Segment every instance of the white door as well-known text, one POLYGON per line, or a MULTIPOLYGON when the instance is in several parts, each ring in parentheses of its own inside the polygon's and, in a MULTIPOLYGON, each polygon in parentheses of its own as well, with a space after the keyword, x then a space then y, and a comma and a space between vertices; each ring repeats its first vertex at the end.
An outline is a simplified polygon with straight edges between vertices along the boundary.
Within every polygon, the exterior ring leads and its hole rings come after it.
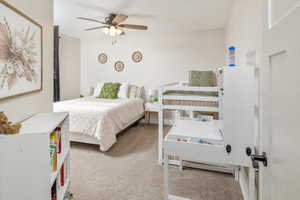
POLYGON ((263 39, 264 43, 264 63, 261 69, 262 80, 261 84, 262 110, 262 127, 261 131, 262 139, 262 147, 259 151, 267 153, 268 163, 267 168, 260 164, 259 181, 259 198, 262 200, 291 200, 300 199, 300 102, 300 0, 264 0, 264 35, 263 39))

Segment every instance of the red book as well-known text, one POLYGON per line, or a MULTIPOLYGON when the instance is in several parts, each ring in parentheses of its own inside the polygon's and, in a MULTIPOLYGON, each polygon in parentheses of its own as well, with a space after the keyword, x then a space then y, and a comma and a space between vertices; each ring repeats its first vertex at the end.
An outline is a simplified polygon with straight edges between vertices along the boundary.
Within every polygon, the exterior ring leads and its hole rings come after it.
POLYGON ((60 177, 60 185, 63 186, 64 186, 64 170, 65 172, 64 167, 64 163, 61 168, 60 177))

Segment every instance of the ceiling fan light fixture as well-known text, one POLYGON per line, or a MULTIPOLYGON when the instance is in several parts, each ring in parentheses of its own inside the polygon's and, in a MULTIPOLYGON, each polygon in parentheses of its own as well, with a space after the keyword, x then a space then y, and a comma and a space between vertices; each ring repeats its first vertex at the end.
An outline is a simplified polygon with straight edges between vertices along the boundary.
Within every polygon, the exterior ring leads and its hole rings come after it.
POLYGON ((117 31, 115 27, 113 26, 110 27, 109 35, 112 36, 116 36, 117 35, 117 31))
POLYGON ((123 30, 119 28, 116 29, 116 34, 119 35, 121 35, 123 32, 123 30))
POLYGON ((106 27, 101 30, 107 35, 109 35, 113 37, 118 36, 122 34, 123 34, 123 30, 121 28, 113 26, 109 26, 111 27, 106 27))
POLYGON ((110 29, 110 28, 106 27, 101 30, 107 35, 108 33, 109 35, 110 29))
POLYGON ((149 29, 148 28, 147 26, 131 24, 123 24, 124 21, 127 20, 128 16, 123 14, 111 14, 107 17, 106 17, 104 22, 97 19, 82 17, 78 17, 78 19, 95 22, 102 24, 104 25, 95 27, 89 28, 84 30, 86 31, 90 31, 102 29, 103 33, 110 36, 114 37, 122 35, 125 35, 125 33, 123 29, 145 30, 149 29))

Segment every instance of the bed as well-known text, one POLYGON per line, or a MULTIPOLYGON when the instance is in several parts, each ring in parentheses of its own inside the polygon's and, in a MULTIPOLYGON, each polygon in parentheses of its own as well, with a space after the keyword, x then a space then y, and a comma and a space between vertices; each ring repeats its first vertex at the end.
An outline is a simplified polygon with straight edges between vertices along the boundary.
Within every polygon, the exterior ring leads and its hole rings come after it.
MULTIPOLYGON (((255 130, 255 122, 257 117, 255 114, 255 94, 257 92, 254 86, 256 81, 255 73, 255 69, 250 67, 231 68, 225 67, 222 73, 223 75, 222 87, 191 87, 185 86, 165 87, 160 90, 161 95, 160 100, 161 105, 159 125, 159 143, 162 141, 160 150, 164 164, 165 200, 182 199, 188 199, 171 195, 168 164, 176 164, 169 157, 179 157, 179 165, 182 165, 182 160, 206 164, 208 165, 213 164, 212 170, 220 170, 214 166, 223 166, 234 169, 235 177, 246 190, 251 192, 250 195, 253 195, 255 191, 255 175, 256 167, 251 158, 251 154, 255 151, 255 130), (219 91, 219 103, 223 108, 219 110, 222 118, 218 120, 202 120, 202 118, 176 118, 172 127, 164 138, 163 119, 163 113, 164 109, 192 110, 197 111, 207 110, 209 107, 195 106, 164 105, 165 94, 168 90, 187 91, 190 93, 195 91, 208 92, 212 92, 219 91), (246 167, 249 171, 248 183, 243 178, 244 174, 239 170, 246 167), (243 175, 241 180, 240 175, 243 175)), ((176 95, 173 99, 198 101, 202 101, 208 97, 200 95, 197 99, 195 96, 184 97, 176 95)))
POLYGON ((172 109, 169 110, 173 110, 176 106, 184 108, 188 106, 201 107, 201 111, 195 111, 192 113, 196 116, 200 114, 203 115, 211 115, 215 120, 220 118, 219 114, 220 106, 219 101, 220 93, 219 88, 222 88, 222 69, 214 71, 191 71, 189 75, 189 81, 172 83, 162 86, 163 90, 161 96, 162 94, 162 104, 166 105, 172 109), (211 81, 208 80, 204 80, 204 82, 210 82, 208 83, 200 84, 202 83, 196 80, 204 79, 211 79, 211 81), (203 87, 204 90, 198 90, 199 87, 203 87), (209 88, 214 88, 212 87, 216 88, 211 90, 209 88), (204 89, 208 88, 208 90, 204 89), (208 74, 206 73, 211 72, 208 74))
POLYGON ((71 140, 74 141, 86 143, 99 144, 101 151, 106 151, 117 142, 117 134, 139 120, 144 116, 144 102, 142 98, 129 98, 107 99, 97 98, 91 96, 54 103, 54 112, 69 112, 70 116, 70 124, 71 140))
MULTIPOLYGON (((220 68, 216 71, 191 71, 189 75, 189 81, 172 83, 162 86, 159 91, 159 103, 161 109, 159 113, 159 156, 159 164, 162 164, 163 160, 163 136, 164 138, 163 127, 164 111, 175 111, 175 120, 185 118, 196 119, 200 117, 209 115, 216 119, 220 119, 222 118, 221 114, 222 104, 220 103, 222 99, 222 95, 223 79, 222 73, 223 69, 220 68)), ((182 168, 182 159, 174 157, 172 160, 173 164, 179 164, 182 168)))

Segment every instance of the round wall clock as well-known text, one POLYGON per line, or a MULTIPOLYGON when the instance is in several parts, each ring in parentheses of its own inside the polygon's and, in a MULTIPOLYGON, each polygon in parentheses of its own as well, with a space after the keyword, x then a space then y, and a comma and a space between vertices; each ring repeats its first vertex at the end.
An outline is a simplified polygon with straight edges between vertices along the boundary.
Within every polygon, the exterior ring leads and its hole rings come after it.
POLYGON ((115 70, 118 72, 119 72, 123 71, 125 67, 123 62, 121 61, 117 61, 114 66, 115 70))
POLYGON ((137 51, 133 53, 132 56, 132 60, 137 63, 141 61, 143 57, 142 53, 138 51, 137 51))
POLYGON ((99 53, 98 59, 99 63, 104 64, 106 63, 108 59, 106 54, 102 53, 100 55, 99 53))

